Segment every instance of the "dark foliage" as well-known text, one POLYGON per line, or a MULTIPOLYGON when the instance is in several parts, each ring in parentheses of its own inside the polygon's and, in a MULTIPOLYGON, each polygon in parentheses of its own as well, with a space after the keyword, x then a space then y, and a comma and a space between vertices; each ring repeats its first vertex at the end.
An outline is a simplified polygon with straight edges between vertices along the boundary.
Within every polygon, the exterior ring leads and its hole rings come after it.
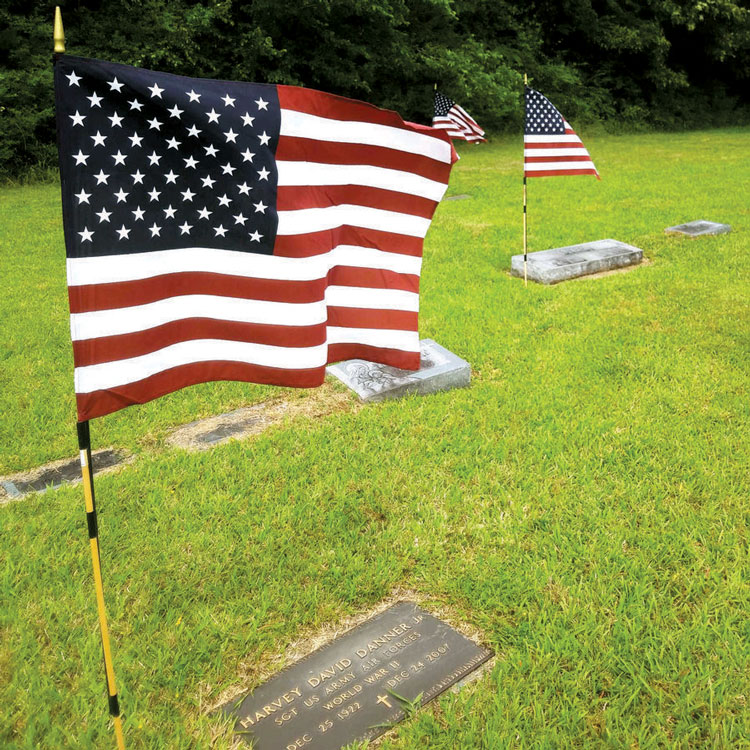
MULTIPOLYGON (((285 3, 278 0, 57 0, 62 7, 69 52, 194 76, 295 84, 318 88, 398 110, 405 118, 427 123, 431 115, 433 83, 466 107, 485 128, 496 131, 517 129, 521 123, 520 90, 523 71, 571 120, 603 123, 609 129, 646 127, 671 128, 732 124, 748 117, 750 81, 750 15, 746 0, 297 0, 285 3)), ((56 163, 51 71, 53 2, 38 0, 7 0, 0 11, 0 176, 12 176, 56 163)))

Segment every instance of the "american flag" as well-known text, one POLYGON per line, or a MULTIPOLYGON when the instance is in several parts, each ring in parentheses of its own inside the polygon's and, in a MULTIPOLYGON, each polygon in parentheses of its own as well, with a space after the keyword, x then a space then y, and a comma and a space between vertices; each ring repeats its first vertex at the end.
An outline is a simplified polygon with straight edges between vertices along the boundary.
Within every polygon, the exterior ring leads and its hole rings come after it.
POLYGON ((433 127, 445 130, 451 138, 460 139, 468 141, 485 141, 485 131, 481 129, 473 118, 461 107, 453 101, 436 90, 434 101, 434 108, 433 127))
POLYGON ((529 177, 559 176, 589 174, 600 178, 588 152, 583 143, 557 109, 539 92, 527 87, 525 93, 524 168, 524 176, 529 177))
POLYGON ((302 88, 190 78, 64 55, 56 59, 55 80, 59 150, 78 417, 82 422, 202 381, 233 380, 301 387, 321 385, 328 362, 357 357, 408 369, 418 369, 420 360, 417 322, 422 245, 433 214, 446 189, 455 152, 444 132, 405 122, 396 114, 364 103, 302 88))

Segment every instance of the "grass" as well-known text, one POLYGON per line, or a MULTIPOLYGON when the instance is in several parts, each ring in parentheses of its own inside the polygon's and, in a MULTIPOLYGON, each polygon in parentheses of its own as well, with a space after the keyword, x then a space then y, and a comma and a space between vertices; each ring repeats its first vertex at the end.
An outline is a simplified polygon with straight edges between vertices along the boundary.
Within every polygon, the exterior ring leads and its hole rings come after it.
MULTIPOLYGON (((516 139, 463 149, 449 191, 472 199, 441 204, 426 243, 420 330, 473 364, 472 388, 288 421, 249 441, 229 443, 197 456, 168 448, 163 438, 172 426, 275 396, 306 400, 310 394, 235 383, 198 386, 92 423, 93 446, 115 445, 138 455, 131 467, 97 481, 105 588, 128 748, 229 748, 231 735, 204 711, 244 673, 251 678, 305 632, 366 609, 397 587, 410 588, 483 632, 498 658, 490 675, 418 712, 380 746, 385 750, 476 748, 750 748, 749 379, 748 264, 750 128, 679 134, 584 138, 603 177, 529 181, 530 250, 611 237, 642 247, 650 264, 619 274, 546 288, 509 278, 510 256, 520 249, 520 145, 516 139), (697 240, 665 237, 662 228, 697 217, 731 223, 732 234, 697 240)), ((10 749, 111 747, 81 490, 71 487, 0 507, 0 746, 10 749)), ((75 454, 74 409, 58 187, 42 184, 0 190, 0 260, 3 278, 0 413, 0 473, 75 454)))

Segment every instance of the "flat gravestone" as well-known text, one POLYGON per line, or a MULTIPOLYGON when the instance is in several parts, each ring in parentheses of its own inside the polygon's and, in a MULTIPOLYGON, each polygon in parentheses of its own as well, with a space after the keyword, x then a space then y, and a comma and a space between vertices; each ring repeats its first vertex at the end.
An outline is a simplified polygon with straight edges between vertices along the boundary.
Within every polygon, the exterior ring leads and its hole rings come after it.
POLYGON ((492 653, 411 602, 400 602, 358 626, 284 670, 246 696, 223 707, 223 712, 236 718, 235 732, 258 750, 336 750, 352 742, 370 740, 383 733, 418 706, 423 705, 466 676, 491 657, 492 653))
MULTIPOLYGON (((604 239, 598 241, 528 253, 527 270, 528 279, 544 284, 552 284, 577 277, 620 268, 637 264, 641 262, 644 253, 641 249, 613 239, 604 239)), ((511 271, 512 276, 524 278, 523 254, 512 256, 511 271)))
POLYGON ((715 235, 731 232, 731 226, 727 224, 717 223, 704 220, 696 220, 686 223, 666 228, 664 233, 671 234, 679 234, 691 237, 696 237, 706 235, 715 235))
POLYGON ((421 339, 420 344, 421 356, 420 369, 416 371, 400 369, 359 359, 347 360, 328 367, 327 372, 333 375, 350 388, 365 402, 372 402, 402 397, 412 393, 423 395, 459 387, 467 387, 470 383, 470 367, 468 363, 430 339, 421 339))

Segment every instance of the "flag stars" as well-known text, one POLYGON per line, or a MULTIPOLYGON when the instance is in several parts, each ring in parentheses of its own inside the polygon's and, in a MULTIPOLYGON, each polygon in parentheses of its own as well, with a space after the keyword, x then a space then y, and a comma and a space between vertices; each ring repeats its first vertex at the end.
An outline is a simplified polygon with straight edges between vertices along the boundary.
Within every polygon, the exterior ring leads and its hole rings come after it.
POLYGON ((241 153, 241 154, 243 158, 243 162, 248 162, 252 163, 255 153, 250 152, 250 151, 251 150, 247 149, 245 151, 241 153))
POLYGON ((108 83, 111 91, 116 90, 119 94, 124 84, 118 81, 117 76, 112 81, 108 83))
POLYGON ((147 121, 149 124, 149 129, 156 129, 158 132, 160 129, 162 124, 158 119, 154 117, 153 119, 147 121))
POLYGON ((218 149, 212 145, 203 148, 208 156, 214 156, 218 153, 218 149))
POLYGON ((257 230, 249 234, 250 240, 253 242, 260 242, 260 241, 262 237, 257 230))
POLYGON ((91 231, 85 226, 83 231, 77 232, 81 237, 81 242, 92 241, 91 239, 95 231, 91 231))
POLYGON ((108 179, 110 175, 105 173, 100 168, 100 172, 94 176, 97 181, 97 185, 103 184, 107 184, 108 179))
POLYGON ((192 202, 193 198, 196 194, 188 188, 183 192, 181 192, 182 197, 183 201, 187 201, 192 202))
POLYGON ((134 132, 132 136, 128 136, 128 138, 131 142, 131 147, 140 147, 142 142, 143 138, 134 132))
POLYGON ((201 131, 194 125, 188 129, 188 135, 198 137, 201 131))
POLYGON ((165 218, 171 219, 174 218, 175 212, 176 214, 176 209, 173 208, 171 204, 165 209, 163 209, 165 214, 165 218))
POLYGON ((200 219, 206 219, 206 221, 213 212, 208 210, 207 207, 205 207, 197 212, 200 219))
POLYGON ((176 139, 177 138, 172 137, 171 139, 167 139, 168 150, 169 149, 175 149, 177 150, 181 142, 176 139))
POLYGON ((201 181, 204 188, 205 187, 212 188, 213 185, 216 181, 211 178, 211 177, 207 175, 206 177, 202 178, 201 177, 201 181))
POLYGON ((94 212, 99 218, 100 223, 105 221, 109 223, 109 218, 112 212, 108 212, 104 207, 100 212, 94 212))
POLYGON ((191 89, 191 91, 186 93, 189 98, 190 102, 200 102, 201 94, 196 93, 195 91, 191 89))
POLYGON ((193 225, 188 224, 186 220, 184 224, 179 226, 180 231, 181 235, 190 234, 190 231, 193 227, 193 225))
POLYGON ((226 141, 229 142, 236 143, 236 139, 238 134, 234 132, 232 128, 230 128, 229 131, 225 132, 224 134, 226 138, 226 141))
POLYGON ((259 203, 253 204, 255 208, 255 212, 265 214, 266 208, 268 208, 261 200, 259 203))
POLYGON ((252 126, 253 122, 255 118, 251 116, 250 116, 248 112, 246 112, 242 117, 244 127, 245 126, 252 126))
POLYGON ((257 105, 259 110, 263 110, 268 111, 267 108, 268 102, 264 101, 262 97, 257 100, 255 100, 256 105, 257 105))
POLYGON ((118 240, 129 239, 129 233, 133 230, 126 228, 123 224, 120 228, 115 230, 119 236, 118 240))
POLYGON ((196 165, 198 164, 198 162, 194 157, 190 156, 190 157, 184 159, 186 168, 190 168, 195 169, 196 165))
POLYGON ((101 108, 101 104, 102 98, 95 93, 90 96, 85 97, 90 101, 90 107, 97 107, 101 108))
POLYGON ((227 207, 231 201, 231 200, 225 193, 224 195, 219 197, 218 199, 219 205, 227 207))
POLYGON ((222 173, 232 175, 235 170, 236 172, 236 168, 231 165, 232 164, 228 162, 227 164, 222 166, 222 173))
POLYGON ((148 228, 151 233, 151 237, 160 236, 161 227, 159 226, 154 222, 152 226, 148 228))
POLYGON ((134 221, 144 220, 143 219, 145 211, 138 206, 135 210, 132 211, 132 212, 134 216, 134 221))
POLYGON ((151 191, 147 193, 150 197, 150 202, 158 201, 159 196, 161 193, 161 191, 157 191, 154 187, 151 191))
POLYGON ((213 107, 211 111, 206 113, 208 117, 209 123, 217 123, 218 125, 218 119, 219 121, 220 114, 216 112, 214 108, 213 107))
POLYGON ((258 136, 260 140, 260 145, 268 145, 268 144, 270 140, 270 136, 264 131, 262 135, 258 136))
POLYGON ((228 106, 234 107, 234 103, 236 100, 235 98, 231 98, 227 93, 222 99, 224 102, 225 107, 228 106))
POLYGON ((248 219, 241 213, 232 217, 235 219, 235 224, 240 224, 244 227, 245 223, 248 219))
POLYGON ((240 194, 249 196, 249 192, 252 188, 248 186, 246 182, 241 183, 243 184, 237 186, 240 193, 240 194))
POLYGON ((129 193, 125 192, 121 187, 118 192, 114 193, 114 195, 117 199, 117 203, 124 202, 125 202, 126 198, 129 193))
POLYGON ((79 81, 83 79, 74 72, 76 71, 71 71, 71 73, 65 76, 69 79, 69 86, 76 85, 74 86, 79 86, 79 81))
POLYGON ((104 146, 104 142, 108 136, 101 135, 100 131, 97 131, 96 135, 90 136, 94 142, 94 146, 104 146))
POLYGON ((151 90, 151 98, 157 97, 161 99, 161 94, 164 89, 159 87, 156 83, 151 87, 147 87, 150 92, 151 90))
POLYGON ((214 228, 215 234, 215 236, 220 236, 223 238, 226 234, 228 230, 223 227, 224 226, 220 224, 219 226, 214 228))
POLYGON ((144 105, 140 102, 135 99, 135 98, 127 103, 131 104, 130 105, 130 110, 135 110, 140 112, 144 105))
POLYGON ((141 170, 136 170, 136 172, 131 175, 133 179, 134 183, 132 184, 143 184, 143 179, 145 176, 144 174, 139 171, 141 170))
POLYGON ((91 155, 85 154, 79 149, 78 154, 72 156, 76 160, 76 165, 82 165, 80 164, 86 165, 88 157, 91 155))
POLYGON ((82 122, 86 119, 86 115, 79 115, 78 109, 74 115, 68 115, 73 122, 73 127, 78 125, 83 126, 84 122, 82 122))
POLYGON ((115 112, 115 113, 107 118, 111 121, 113 127, 122 127, 121 122, 124 119, 115 112))
POLYGON ((89 204, 89 199, 91 195, 90 193, 86 193, 84 189, 81 189, 80 193, 74 194, 78 199, 80 205, 84 203, 89 204))
POLYGON ((150 165, 158 165, 160 160, 162 156, 157 154, 154 150, 150 155, 147 156, 148 160, 149 158, 150 165))
POLYGON ((173 108, 166 110, 170 113, 170 117, 175 117, 179 119, 184 110, 177 108, 179 107, 175 104, 173 108))
POLYGON ((259 180, 264 181, 262 180, 268 181, 268 175, 271 173, 263 167, 259 172, 258 170, 259 180))
POLYGON ((113 160, 114 158, 115 165, 124 165, 127 155, 122 154, 120 150, 118 150, 117 154, 112 155, 113 160))

